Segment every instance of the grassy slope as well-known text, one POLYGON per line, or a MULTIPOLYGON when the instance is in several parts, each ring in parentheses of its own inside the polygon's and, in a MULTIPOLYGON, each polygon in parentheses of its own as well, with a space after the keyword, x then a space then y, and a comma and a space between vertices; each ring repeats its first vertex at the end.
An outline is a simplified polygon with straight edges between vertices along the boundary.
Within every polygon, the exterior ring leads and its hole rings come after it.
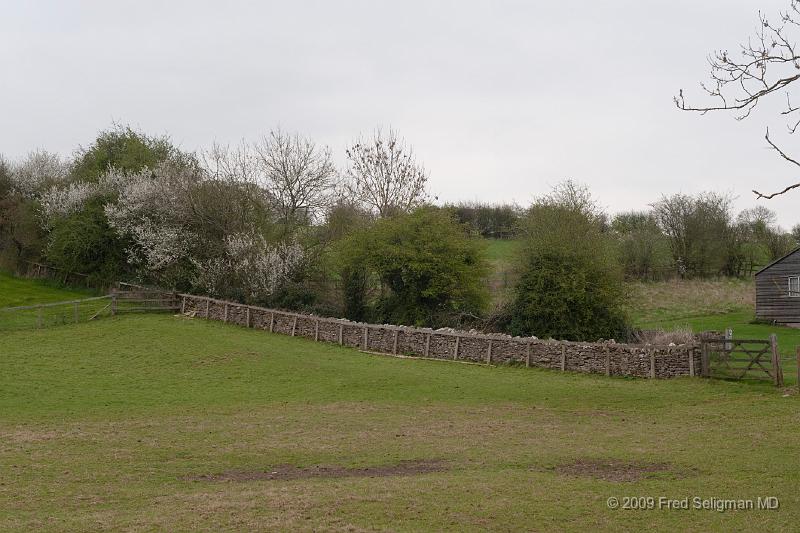
POLYGON ((223 529, 227 528, 449 530, 521 529, 622 530, 793 529, 800 518, 797 397, 783 397, 769 387, 684 379, 669 381, 629 380, 513 368, 496 368, 365 355, 348 349, 214 323, 161 316, 140 316, 0 335, 0 529, 223 529), (276 464, 376 465, 421 458, 446 458, 449 471, 418 476, 229 482, 187 481, 184 476, 238 470, 262 471, 276 464), (607 497, 644 496, 743 498, 772 495, 782 499, 779 511, 609 511, 607 497), (580 459, 667 462, 670 470, 627 483, 561 475, 553 467, 580 459))
POLYGON ((4 307, 21 306, 58 301, 69 300, 87 297, 92 295, 87 291, 59 288, 45 282, 16 278, 6 273, 0 272, 0 308, 4 307))

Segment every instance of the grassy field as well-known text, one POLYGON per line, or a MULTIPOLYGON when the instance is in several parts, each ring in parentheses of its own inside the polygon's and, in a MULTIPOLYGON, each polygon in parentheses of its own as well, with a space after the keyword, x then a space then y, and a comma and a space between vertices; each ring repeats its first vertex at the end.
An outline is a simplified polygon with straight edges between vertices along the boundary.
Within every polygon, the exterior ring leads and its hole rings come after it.
POLYGON ((70 300, 87 297, 92 295, 91 291, 61 288, 51 283, 17 278, 0 271, 0 307, 22 306, 59 301, 70 300))
POLYGON ((785 396, 768 386, 694 380, 649 381, 373 356, 348 349, 198 320, 148 314, 0 335, 0 530, 241 529, 318 530, 657 530, 795 530, 800 517, 797 395, 785 396), (780 498, 779 510, 611 510, 606 499, 631 496, 680 498, 780 498))
POLYGON ((516 253, 520 246, 520 242, 516 240, 498 239, 486 239, 486 252, 491 268, 491 273, 489 279, 490 290, 493 304, 498 305, 505 301, 509 298, 514 281, 514 276, 513 269, 516 253))

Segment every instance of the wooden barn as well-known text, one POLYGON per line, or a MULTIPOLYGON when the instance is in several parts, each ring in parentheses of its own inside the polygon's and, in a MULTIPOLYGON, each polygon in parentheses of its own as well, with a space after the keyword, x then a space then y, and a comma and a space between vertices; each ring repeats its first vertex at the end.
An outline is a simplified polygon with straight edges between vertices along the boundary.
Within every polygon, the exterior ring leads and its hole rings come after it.
POLYGON ((756 273, 756 317, 782 324, 800 325, 800 248, 799 248, 768 265, 756 273))

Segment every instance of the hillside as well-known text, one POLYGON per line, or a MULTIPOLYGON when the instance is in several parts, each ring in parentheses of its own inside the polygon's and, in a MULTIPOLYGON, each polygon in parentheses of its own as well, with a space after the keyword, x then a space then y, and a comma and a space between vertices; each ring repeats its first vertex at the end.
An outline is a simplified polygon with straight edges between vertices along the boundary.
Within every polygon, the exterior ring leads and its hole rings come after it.
POLYGON ((85 290, 62 288, 48 282, 43 281, 31 280, 14 277, 7 273, 0 271, 0 308, 4 307, 21 306, 83 298, 92 295, 91 291, 85 290))

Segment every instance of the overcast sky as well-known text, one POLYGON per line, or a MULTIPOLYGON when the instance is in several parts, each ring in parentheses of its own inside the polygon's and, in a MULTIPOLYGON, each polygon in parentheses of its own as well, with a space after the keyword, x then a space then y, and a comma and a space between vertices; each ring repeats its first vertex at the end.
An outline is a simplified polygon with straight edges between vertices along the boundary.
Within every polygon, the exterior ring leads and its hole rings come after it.
MULTIPOLYGON (((671 98, 681 88, 699 97, 698 83, 707 76, 706 54, 717 48, 734 49, 757 25, 757 9, 777 14, 790 0, 512 1, 162 1, 0 1, 0 152, 13 160, 38 147, 68 155, 116 120, 153 134, 167 133, 185 150, 258 137, 276 126, 299 132, 331 147, 342 166, 345 145, 360 133, 391 125, 408 141, 430 172, 430 191, 442 200, 513 201, 523 205, 567 176, 589 185, 602 204, 613 212, 643 208, 664 193, 716 190, 737 195, 737 209, 757 205, 750 189, 779 190, 799 174, 764 147, 764 126, 785 132, 784 125, 767 107, 743 123, 727 115, 702 116, 676 111, 671 98)), ((785 228, 800 222, 800 192, 769 202, 785 228)))

